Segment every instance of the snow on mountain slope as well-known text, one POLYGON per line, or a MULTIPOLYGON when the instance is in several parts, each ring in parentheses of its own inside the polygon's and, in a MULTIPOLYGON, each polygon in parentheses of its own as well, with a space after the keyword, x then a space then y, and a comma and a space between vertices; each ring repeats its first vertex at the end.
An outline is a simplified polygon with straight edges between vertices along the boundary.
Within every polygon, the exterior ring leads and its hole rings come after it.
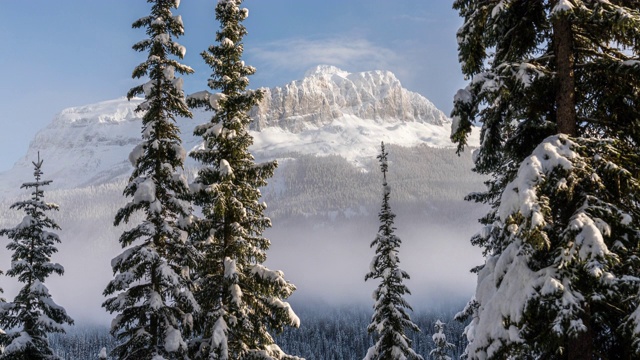
MULTIPOLYGON (((259 161, 285 156, 292 152, 322 155, 338 154, 355 164, 360 164, 376 156, 380 141, 405 146, 413 146, 424 143, 438 147, 452 146, 449 140, 451 121, 424 97, 402 88, 399 82, 391 72, 378 71, 350 74, 334 67, 320 66, 308 72, 304 79, 292 82, 281 88, 266 89, 263 101, 252 110, 254 144, 251 150, 259 161)), ((141 100, 120 98, 95 104, 65 109, 45 128, 38 133, 31 143, 27 153, 11 170, 0 174, 0 195, 15 193, 21 183, 31 178, 31 162, 40 153, 45 162, 44 170, 47 178, 54 180, 52 188, 74 188, 105 183, 129 176, 132 168, 127 159, 130 151, 140 140, 142 114, 133 111, 141 100)), ((192 119, 181 118, 177 121, 182 131, 183 145, 188 151, 198 145, 200 140, 192 135, 194 126, 209 121, 210 114, 197 111, 192 119)), ((187 166, 196 165, 188 159, 187 166)))

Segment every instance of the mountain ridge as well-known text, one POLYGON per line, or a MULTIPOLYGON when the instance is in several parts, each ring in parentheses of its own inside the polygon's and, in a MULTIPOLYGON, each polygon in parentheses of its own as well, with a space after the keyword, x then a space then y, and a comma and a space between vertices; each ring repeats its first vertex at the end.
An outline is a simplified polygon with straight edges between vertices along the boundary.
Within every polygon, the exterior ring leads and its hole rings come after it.
MULTIPOLYGON (((402 88, 395 75, 386 71, 372 71, 352 74, 331 66, 319 66, 308 71, 304 79, 293 81, 281 87, 265 89, 265 98, 250 112, 254 120, 250 130, 255 140, 251 150, 257 160, 262 161, 286 156, 291 153, 323 155, 341 155, 357 167, 376 155, 380 141, 405 146, 413 146, 424 143, 437 147, 450 147, 449 137, 451 121, 426 98, 402 88)), ((140 141, 142 113, 134 112, 141 99, 120 98, 82 106, 67 108, 58 113, 49 125, 37 133, 24 156, 9 170, 0 174, 0 194, 16 193, 21 183, 31 178, 31 161, 40 152, 45 161, 45 175, 54 180, 52 188, 73 188, 100 184, 128 176, 133 168, 127 159, 130 152, 140 141)), ((180 118, 176 121, 181 129, 184 149, 190 150, 200 145, 201 139, 192 135, 195 126, 209 121, 212 114, 197 110, 192 118, 180 118)), ((189 158, 185 166, 194 167, 198 166, 189 158)))
POLYGON ((333 66, 320 65, 307 71, 303 79, 290 82, 284 86, 265 89, 264 99, 250 113, 255 122, 254 128, 258 130, 270 126, 277 126, 295 133, 302 131, 307 126, 321 126, 346 115, 377 121, 394 120, 425 123, 441 126, 451 121, 428 100, 419 94, 405 90, 392 72, 378 70, 355 73, 350 73, 333 66))

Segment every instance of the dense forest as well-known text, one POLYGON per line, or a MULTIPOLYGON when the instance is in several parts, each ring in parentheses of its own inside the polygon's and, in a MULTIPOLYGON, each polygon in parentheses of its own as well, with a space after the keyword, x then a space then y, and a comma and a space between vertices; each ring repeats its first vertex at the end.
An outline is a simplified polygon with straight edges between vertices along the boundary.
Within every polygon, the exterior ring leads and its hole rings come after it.
MULTIPOLYGON (((371 337, 367 335, 366 328, 371 318, 371 310, 363 306, 328 306, 323 304, 314 306, 297 303, 293 303, 301 320, 300 329, 288 329, 276 337, 276 341, 287 353, 303 357, 308 360, 345 360, 362 358, 373 342, 371 337)), ((448 341, 454 344, 455 348, 451 353, 452 358, 459 358, 466 344, 462 334, 465 325, 452 319, 463 303, 459 301, 456 307, 443 305, 428 311, 424 310, 413 313, 412 319, 419 327, 422 332, 409 334, 413 342, 413 348, 426 359, 434 344, 432 338, 435 323, 438 319, 446 323, 445 332, 448 341)), ((107 327, 81 327, 69 328, 67 334, 51 336, 50 341, 58 356, 66 360, 82 360, 97 359, 102 346, 109 349, 115 346, 115 341, 108 331, 107 327)))

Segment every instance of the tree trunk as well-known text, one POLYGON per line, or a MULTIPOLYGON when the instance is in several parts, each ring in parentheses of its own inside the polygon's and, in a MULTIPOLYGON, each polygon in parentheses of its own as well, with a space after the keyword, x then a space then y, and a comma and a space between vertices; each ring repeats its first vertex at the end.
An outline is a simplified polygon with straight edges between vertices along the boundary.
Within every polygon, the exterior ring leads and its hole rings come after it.
POLYGON ((570 136, 577 136, 577 128, 575 90, 573 43, 573 35, 570 21, 565 14, 558 14, 553 20, 554 44, 555 50, 557 87, 556 98, 556 104, 557 108, 556 112, 558 133, 566 134, 570 136))
MULTIPOLYGON (((553 19, 553 36, 556 65, 556 79, 557 83, 556 102, 557 132, 571 136, 577 136, 577 118, 576 109, 575 88, 573 36, 571 22, 566 13, 559 13, 553 19)), ((591 318, 589 304, 584 304, 585 312, 582 320, 587 329, 574 338, 569 337, 567 347, 567 360, 588 360, 593 359, 593 344, 594 336, 590 322, 591 318)), ((558 4, 555 0, 553 5, 558 4)))
POLYGON ((584 305, 585 311, 582 321, 587 328, 587 330, 578 334, 576 338, 569 337, 567 349, 568 360, 590 360, 594 358, 593 353, 593 346, 594 336, 592 328, 590 324, 591 318, 591 314, 589 304, 585 303, 584 305))

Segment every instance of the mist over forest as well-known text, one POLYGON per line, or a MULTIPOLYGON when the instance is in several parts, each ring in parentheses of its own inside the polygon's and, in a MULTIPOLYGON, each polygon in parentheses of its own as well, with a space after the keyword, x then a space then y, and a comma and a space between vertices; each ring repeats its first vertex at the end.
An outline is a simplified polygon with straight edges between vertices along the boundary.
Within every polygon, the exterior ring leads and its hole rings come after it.
MULTIPOLYGON (((273 226, 264 235, 272 241, 267 263, 270 268, 283 270, 286 276, 298 289, 291 298, 292 303, 320 302, 330 306, 357 304, 370 307, 374 282, 363 282, 374 252, 369 246, 378 231, 379 222, 377 217, 382 190, 381 177, 374 158, 368 163, 356 165, 339 156, 315 156, 291 153, 282 156, 276 174, 262 191, 273 226)), ((434 304, 449 303, 451 299, 463 301, 471 297, 475 280, 469 270, 481 262, 480 251, 471 246, 469 238, 480 229, 477 221, 483 210, 482 206, 462 200, 465 194, 482 188, 482 178, 470 172, 471 163, 469 151, 458 157, 453 149, 423 146, 413 147, 390 146, 389 185, 391 189, 391 205, 396 215, 397 234, 403 242, 400 252, 401 266, 412 276, 407 284, 413 295, 407 298, 416 309, 427 310, 434 304)), ((76 189, 45 190, 45 200, 60 204, 60 211, 51 214, 63 229, 59 233, 62 242, 52 260, 65 266, 65 276, 51 276, 47 284, 56 301, 64 305, 78 324, 108 324, 111 318, 99 305, 105 300, 101 293, 112 276, 110 262, 121 250, 117 239, 126 226, 113 227, 113 216, 127 201, 121 194, 125 184, 124 178, 108 183, 76 189)), ((21 221, 21 212, 8 211, 0 220, 0 227, 10 227, 21 221)), ((6 277, 4 281, 5 296, 11 298, 18 289, 14 279, 6 277)), ((9 267, 9 252, 0 253, 0 267, 9 267)), ((19 198, 0 200, 0 207, 6 208, 19 198)))

